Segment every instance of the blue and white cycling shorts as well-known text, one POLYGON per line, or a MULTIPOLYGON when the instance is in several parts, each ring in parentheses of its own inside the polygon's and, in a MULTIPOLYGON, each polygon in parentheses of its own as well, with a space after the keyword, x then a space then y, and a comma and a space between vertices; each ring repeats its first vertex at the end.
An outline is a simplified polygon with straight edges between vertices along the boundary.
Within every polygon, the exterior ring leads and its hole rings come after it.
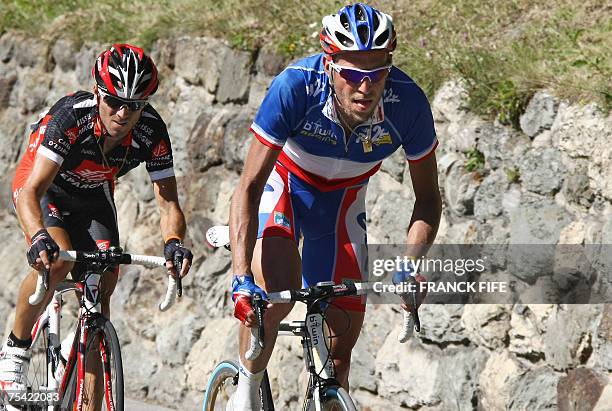
MULTIPOLYGON (((266 183, 259 208, 259 223, 258 238, 278 236, 292 239, 299 245, 300 233, 303 237, 302 258, 302 275, 304 286, 310 286, 323 281, 333 281, 338 284, 346 280, 357 282, 365 280, 367 271, 367 245, 365 201, 367 180, 353 186, 326 192, 322 192, 297 177, 278 162, 266 183)), ((331 302, 336 306, 353 311, 365 311, 365 297, 343 297, 331 302)))

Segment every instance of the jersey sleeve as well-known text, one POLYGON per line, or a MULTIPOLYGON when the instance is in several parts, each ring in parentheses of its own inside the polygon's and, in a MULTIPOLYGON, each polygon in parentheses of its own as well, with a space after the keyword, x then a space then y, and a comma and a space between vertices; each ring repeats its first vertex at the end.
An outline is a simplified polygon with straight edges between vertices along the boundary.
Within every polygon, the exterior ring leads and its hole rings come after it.
POLYGON ((36 152, 41 155, 60 165, 61 165, 69 154, 78 134, 78 129, 76 125, 76 118, 74 112, 70 103, 62 99, 41 119, 35 132, 40 143, 36 152))
POLYGON ((287 68, 274 79, 263 101, 251 126, 251 130, 260 142, 274 149, 280 150, 304 116, 307 91, 304 76, 299 70, 287 68))
POLYGON ((427 98, 420 88, 412 99, 412 106, 410 109, 415 114, 406 117, 409 119, 403 135, 402 145, 406 155, 406 159, 411 162, 416 162, 425 158, 435 150, 438 144, 432 112, 427 98))
POLYGON ((173 159, 171 142, 165 124, 160 119, 155 123, 156 135, 160 137, 157 142, 152 145, 151 154, 149 160, 146 161, 146 168, 149 174, 151 181, 155 181, 174 176, 173 159))

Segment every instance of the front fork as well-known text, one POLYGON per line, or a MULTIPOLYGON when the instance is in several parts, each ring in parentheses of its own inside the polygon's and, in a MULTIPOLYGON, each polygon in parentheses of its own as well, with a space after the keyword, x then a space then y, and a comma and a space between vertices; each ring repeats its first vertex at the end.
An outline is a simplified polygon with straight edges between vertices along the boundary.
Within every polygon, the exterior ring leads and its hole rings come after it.
POLYGON ((321 311, 320 310, 307 314, 306 321, 307 337, 302 340, 305 353, 304 357, 306 362, 307 369, 309 369, 311 375, 315 376, 313 381, 312 381, 314 388, 312 393, 316 411, 321 411, 320 391, 324 382, 335 378, 335 370, 332 358, 331 359, 327 343, 329 336, 324 324, 324 318, 321 311))
MULTIPOLYGON (((46 381, 46 386, 36 387, 32 387, 37 389, 46 391, 50 393, 58 392, 58 378, 62 378, 58 374, 58 370, 61 370, 63 366, 60 356, 61 349, 60 332, 61 309, 63 304, 62 293, 56 291, 53 296, 50 302, 37 320, 32 330, 31 336, 32 338, 32 346, 35 346, 39 338, 47 338, 46 365, 47 378, 46 381), (47 336, 45 336, 44 329, 48 329, 47 336)), ((55 408, 53 405, 49 403, 48 410, 51 411, 55 408)))
POLYGON ((61 358, 61 347, 60 332, 61 310, 63 302, 61 293, 55 292, 51 302, 47 307, 49 322, 49 332, 48 363, 47 375, 48 373, 48 389, 53 392, 57 392, 58 386, 58 377, 61 378, 58 372, 64 365, 61 358))
MULTIPOLYGON (((77 354, 78 358, 77 365, 77 381, 76 402, 75 411, 82 411, 83 407, 83 398, 86 372, 85 367, 85 359, 87 355, 87 342, 91 331, 96 332, 96 322, 102 316, 101 297, 101 274, 93 272, 87 272, 81 291, 82 292, 81 303, 80 328, 78 348, 77 354)), ((113 411, 116 409, 112 396, 110 359, 108 349, 104 342, 103 333, 100 334, 99 348, 101 356, 102 374, 104 385, 104 395, 107 409, 113 411)), ((97 385, 103 381, 96 381, 97 385)))

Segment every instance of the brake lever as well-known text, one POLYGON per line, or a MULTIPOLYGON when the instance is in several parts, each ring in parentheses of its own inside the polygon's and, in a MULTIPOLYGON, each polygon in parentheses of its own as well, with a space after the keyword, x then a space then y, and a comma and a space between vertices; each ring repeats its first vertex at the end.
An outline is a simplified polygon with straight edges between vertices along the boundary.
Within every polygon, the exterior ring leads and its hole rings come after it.
POLYGON ((264 348, 264 344, 265 334, 263 317, 265 309, 265 301, 259 293, 255 293, 252 297, 252 304, 256 318, 258 323, 259 339, 259 344, 262 349, 264 348))
POLYGON ((49 284, 50 270, 46 269, 42 272, 43 285, 45 290, 48 290, 49 288, 49 284))
POLYGON ((177 297, 182 297, 182 281, 181 274, 183 263, 183 257, 181 254, 177 255, 175 254, 173 263, 174 265, 175 271, 177 274, 176 280, 177 284, 177 297))
POLYGON ((414 327, 415 331, 420 332, 420 319, 418 313, 418 304, 417 306, 418 298, 418 283, 415 277, 410 276, 408 280, 413 286, 411 287, 412 291, 410 292, 411 304, 410 303, 411 309, 411 313, 414 323, 414 327))

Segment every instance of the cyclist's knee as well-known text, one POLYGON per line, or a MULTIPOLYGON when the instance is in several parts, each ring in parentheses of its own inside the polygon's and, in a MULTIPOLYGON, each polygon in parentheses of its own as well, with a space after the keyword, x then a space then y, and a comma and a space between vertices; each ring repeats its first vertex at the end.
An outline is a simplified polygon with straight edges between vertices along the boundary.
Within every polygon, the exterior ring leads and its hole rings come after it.
POLYGON ((74 267, 74 263, 69 261, 55 261, 52 265, 50 276, 50 281, 55 284, 59 282, 64 280, 67 275, 74 267))
POLYGON ((265 317, 265 322, 275 327, 290 313, 295 303, 291 303, 289 304, 276 304, 266 310, 265 317))
POLYGON ((337 366, 341 367, 350 367, 351 353, 353 347, 350 348, 352 349, 340 350, 333 350, 336 351, 332 353, 332 357, 337 366))
MULTIPOLYGON (((118 279, 118 275, 119 271, 118 267, 110 271, 106 271, 102 277, 101 292, 101 303, 104 311, 110 313, 110 300, 116 286, 118 279)), ((107 314, 107 318, 109 317, 107 314)))

